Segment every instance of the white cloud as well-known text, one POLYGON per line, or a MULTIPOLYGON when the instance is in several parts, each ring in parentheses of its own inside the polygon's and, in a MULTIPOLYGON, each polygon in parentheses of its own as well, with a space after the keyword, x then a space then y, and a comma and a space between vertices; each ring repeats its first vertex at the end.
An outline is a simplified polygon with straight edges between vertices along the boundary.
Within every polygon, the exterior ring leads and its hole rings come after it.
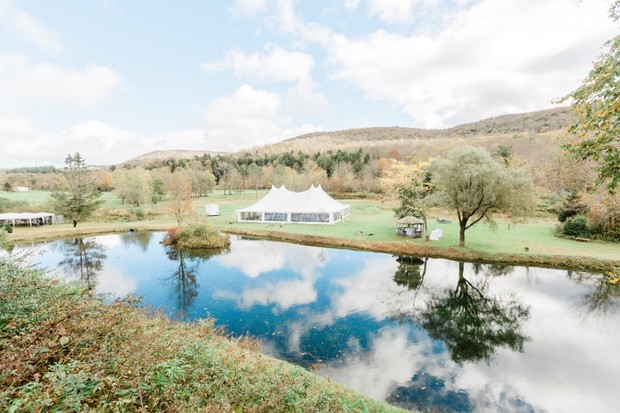
POLYGON ((412 17, 413 6, 416 0, 368 0, 368 12, 370 16, 376 16, 387 23, 398 23, 410 21, 412 17))
POLYGON ((5 143, 15 139, 21 139, 29 137, 34 133, 34 129, 30 120, 24 117, 12 117, 0 115, 0 141, 5 143))
MULTIPOLYGON (((148 140, 148 144, 151 150, 212 150, 205 145, 205 131, 202 129, 186 129, 188 130, 167 131, 157 135, 148 140)), ((146 151, 141 152, 146 154, 146 151)))
POLYGON ((235 0, 231 8, 233 13, 247 16, 252 17, 264 11, 268 4, 269 0, 235 0))
POLYGON ((350 12, 357 10, 359 6, 359 0, 344 0, 344 5, 346 9, 350 12))
POLYGON ((44 26, 28 13, 14 6, 13 2, 9 0, 0 1, 0 24, 5 27, 8 32, 16 37, 21 38, 37 46, 45 51, 55 53, 62 51, 64 47, 58 33, 51 29, 44 26))
POLYGON ((267 43, 264 53, 258 53, 246 54, 239 50, 233 50, 229 51, 225 60, 221 62, 211 63, 205 63, 201 66, 205 72, 209 73, 223 70, 230 68, 238 75, 250 75, 262 80, 269 80, 291 82, 307 82, 310 77, 310 72, 315 64, 311 55, 301 52, 289 51, 267 43))
POLYGON ((534 3, 515 0, 485 0, 460 13, 437 35, 418 34, 403 35, 377 31, 361 39, 349 39, 342 35, 333 35, 329 50, 332 60, 338 68, 333 79, 345 81, 361 89, 369 99, 389 102, 396 105, 415 119, 416 126, 429 127, 447 126, 505 113, 542 109, 551 105, 551 101, 575 88, 588 71, 603 42, 614 34, 615 28, 606 15, 605 1, 582 2, 578 7, 571 1, 542 0, 534 3))
POLYGON ((81 108, 90 107, 109 96, 112 91, 120 87, 122 83, 120 75, 108 67, 91 64, 80 70, 62 68, 54 64, 45 62, 32 64, 24 54, 0 56, 0 102, 0 106, 7 105, 14 107, 26 103, 31 104, 64 105, 81 108))
MULTIPOLYGON (((0 155, 2 165, 19 166, 32 165, 35 160, 37 165, 50 165, 62 166, 67 153, 80 152, 89 164, 98 165, 113 164, 140 154, 146 152, 142 139, 134 134, 114 128, 102 122, 91 120, 57 132, 50 132, 36 136, 32 134, 32 130, 25 127, 21 136, 15 136, 11 139, 3 140, 3 149, 0 155)), ((0 136, 4 137, 8 131, 0 121, 0 136)), ((27 121, 23 120, 19 122, 27 126, 27 121)))
MULTIPOLYGON (((282 113, 282 101, 279 95, 275 93, 255 89, 245 83, 237 89, 232 95, 215 99, 204 111, 204 117, 206 124, 206 146, 212 150, 233 151, 258 145, 273 143, 296 135, 289 135, 287 131, 288 120, 282 113)), ((320 129, 306 124, 303 129, 315 130, 320 129)))

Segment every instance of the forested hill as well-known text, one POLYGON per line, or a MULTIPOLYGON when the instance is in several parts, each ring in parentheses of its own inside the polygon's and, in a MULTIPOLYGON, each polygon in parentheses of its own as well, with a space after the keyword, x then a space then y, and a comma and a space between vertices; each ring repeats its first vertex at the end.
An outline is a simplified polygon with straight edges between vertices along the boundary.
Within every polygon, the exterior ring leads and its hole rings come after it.
MULTIPOLYGON (((405 158, 413 155, 422 158, 440 155, 454 146, 464 144, 486 147, 491 150, 501 145, 511 148, 517 154, 526 158, 546 150, 567 127, 573 118, 569 107, 551 109, 528 113, 506 115, 461 125, 446 129, 421 129, 401 127, 375 127, 326 132, 316 132, 299 136, 274 144, 246 149, 226 155, 239 156, 250 154, 258 156, 280 154, 286 152, 301 152, 311 155, 319 151, 337 150, 354 151, 360 148, 376 158, 387 157, 405 158)), ((123 163, 136 165, 171 159, 192 159, 206 154, 215 155, 219 153, 211 151, 168 150, 147 153, 123 163)))
POLYGON ((401 127, 376 127, 327 132, 316 132, 295 137, 275 144, 250 149, 240 152, 249 152, 257 154, 271 154, 291 151, 316 152, 317 148, 324 150, 355 150, 361 147, 366 151, 377 152, 377 156, 395 149, 405 155, 420 149, 429 153, 428 145, 445 149, 467 140, 470 144, 490 147, 499 144, 507 144, 511 146, 520 146, 517 141, 525 139, 532 143, 540 138, 544 140, 558 136, 565 130, 572 120, 571 110, 568 106, 529 113, 505 115, 445 129, 421 129, 401 127))
POLYGON ((213 155, 224 154, 223 152, 192 150, 180 150, 165 150, 153 151, 136 157, 124 162, 125 165, 138 165, 155 161, 162 161, 170 159, 192 159, 196 157, 200 157, 206 154, 213 155))

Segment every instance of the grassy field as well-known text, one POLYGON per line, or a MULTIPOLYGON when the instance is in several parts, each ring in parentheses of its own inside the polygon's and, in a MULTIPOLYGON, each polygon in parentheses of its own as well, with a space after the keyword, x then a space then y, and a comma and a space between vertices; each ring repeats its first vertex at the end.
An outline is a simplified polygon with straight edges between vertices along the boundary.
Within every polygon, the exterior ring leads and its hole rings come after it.
MULTIPOLYGON (((583 242, 554 237, 555 222, 551 216, 548 220, 532 219, 522 223, 512 224, 507 221, 499 221, 496 229, 492 229, 486 224, 481 223, 466 231, 466 247, 458 247, 458 225, 450 215, 443 211, 434 211, 429 220, 429 231, 440 227, 444 234, 438 242, 398 237, 395 232, 395 219, 392 211, 393 205, 379 200, 351 200, 343 201, 351 205, 351 214, 348 219, 335 225, 234 223, 234 210, 251 205, 263 196, 266 191, 248 191, 242 194, 226 195, 221 191, 215 191, 210 196, 194 199, 195 214, 188 218, 188 222, 205 222, 228 232, 251 231, 260 231, 266 234, 295 234, 312 237, 346 240, 357 243, 371 242, 375 246, 385 243, 400 245, 409 252, 415 247, 462 251, 463 254, 481 253, 500 257, 506 255, 522 257, 525 263, 533 256, 552 256, 557 258, 554 262, 561 262, 561 257, 579 257, 620 262, 620 243, 595 241, 583 242), (205 205, 209 203, 219 204, 220 216, 208 217, 205 213, 205 205), (452 223, 437 223, 437 217, 452 218, 452 223)), ((95 233, 125 231, 131 228, 145 230, 159 230, 174 227, 176 223, 166 203, 142 206, 137 209, 129 205, 123 205, 115 195, 107 192, 104 196, 105 203, 102 208, 90 222, 81 223, 74 229, 67 224, 38 228, 18 227, 9 238, 11 242, 95 233), (149 218, 137 221, 134 213, 138 210, 149 218)), ((35 211, 49 196, 48 192, 33 192, 23 193, 8 193, 16 200, 28 202, 35 211)))

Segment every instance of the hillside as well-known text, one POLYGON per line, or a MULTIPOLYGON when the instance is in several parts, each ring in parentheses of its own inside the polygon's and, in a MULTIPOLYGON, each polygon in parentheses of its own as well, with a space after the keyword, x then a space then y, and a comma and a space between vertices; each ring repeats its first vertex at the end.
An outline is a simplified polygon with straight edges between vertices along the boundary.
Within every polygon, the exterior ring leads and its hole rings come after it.
MULTIPOLYGON (((506 115, 444 129, 424 129, 401 127, 375 127, 326 132, 316 132, 303 135, 270 145, 245 149, 232 154, 242 156, 245 152, 259 155, 292 152, 316 153, 320 147, 322 151, 340 149, 350 151, 361 148, 376 157, 390 156, 404 158, 412 155, 421 158, 436 156, 457 145, 466 144, 486 147, 490 150, 502 145, 512 148, 517 155, 527 158, 540 156, 550 145, 558 146, 552 143, 566 128, 571 122, 572 116, 570 108, 563 107, 534 112, 506 115)), ((188 159, 205 154, 218 154, 212 151, 169 150, 151 152, 129 160, 124 164, 136 164, 172 158, 177 159, 188 159)))
POLYGON ((329 132, 316 132, 299 136, 274 144, 250 149, 239 153, 272 154, 290 151, 312 153, 319 148, 323 150, 356 150, 361 148, 377 157, 386 156, 407 157, 412 155, 420 157, 436 156, 456 145, 467 144, 486 147, 491 150, 500 145, 511 147, 518 155, 529 157, 530 153, 542 150, 563 132, 571 122, 573 116, 569 107, 551 109, 528 113, 506 115, 444 129, 421 129, 401 127, 380 127, 353 129, 329 132))
POLYGON ((141 164, 146 162, 171 159, 191 159, 196 156, 200 157, 206 154, 216 155, 219 154, 224 154, 223 152, 194 150, 161 150, 157 151, 153 151, 133 158, 121 163, 123 164, 132 165, 141 164))

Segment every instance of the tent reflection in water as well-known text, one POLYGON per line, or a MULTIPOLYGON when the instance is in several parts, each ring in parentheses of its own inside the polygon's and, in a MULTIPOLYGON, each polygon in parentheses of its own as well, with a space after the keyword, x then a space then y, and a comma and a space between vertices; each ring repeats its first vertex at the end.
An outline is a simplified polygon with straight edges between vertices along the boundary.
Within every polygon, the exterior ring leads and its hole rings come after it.
POLYGON ((333 224, 349 216, 350 206, 339 202, 330 197, 321 187, 312 185, 308 190, 301 192, 291 192, 282 185, 279 189, 272 185, 271 190, 260 200, 252 206, 234 211, 236 222, 259 222, 284 223, 329 224, 333 224))
POLYGON ((424 221, 416 217, 411 216, 407 216, 402 218, 397 221, 397 229, 396 231, 397 235, 409 237, 420 238, 424 232, 424 221))

